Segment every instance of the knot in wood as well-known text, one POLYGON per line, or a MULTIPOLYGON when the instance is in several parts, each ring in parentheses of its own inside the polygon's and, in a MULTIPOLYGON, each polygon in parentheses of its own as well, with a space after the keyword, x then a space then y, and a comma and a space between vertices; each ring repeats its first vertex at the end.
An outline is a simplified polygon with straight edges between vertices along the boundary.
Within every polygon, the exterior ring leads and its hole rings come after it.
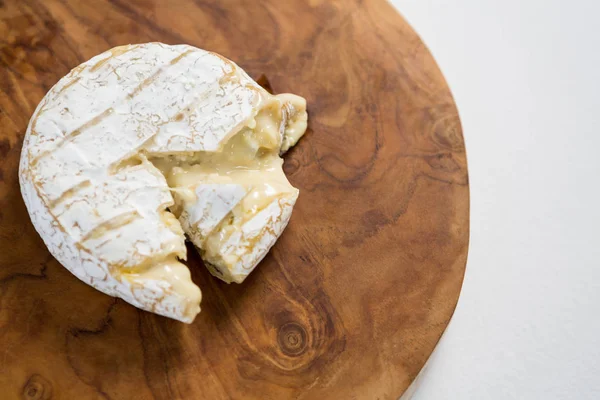
POLYGON ((51 399, 52 395, 52 386, 48 380, 37 374, 33 374, 26 383, 23 388, 22 394, 22 398, 26 400, 47 400, 51 399))
POLYGON ((435 122, 433 128, 433 136, 432 138, 435 143, 444 148, 454 151, 462 151, 464 148, 464 144, 461 125, 458 116, 454 113, 449 113, 444 115, 439 116, 435 122))
POLYGON ((306 331, 300 324, 293 322, 289 322, 279 327, 278 338, 278 343, 281 350, 286 356, 299 356, 304 352, 307 346, 307 336, 306 331))
POLYGON ((284 171, 287 175, 291 175, 295 173, 299 168, 300 167, 300 163, 296 160, 291 157, 288 157, 283 165, 283 169, 284 171))

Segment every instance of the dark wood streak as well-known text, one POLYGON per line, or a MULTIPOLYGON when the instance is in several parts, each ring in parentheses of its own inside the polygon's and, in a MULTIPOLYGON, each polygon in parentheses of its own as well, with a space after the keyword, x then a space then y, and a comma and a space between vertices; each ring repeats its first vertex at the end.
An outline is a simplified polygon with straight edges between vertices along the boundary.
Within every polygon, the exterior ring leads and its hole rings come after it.
MULTIPOLYGON (((142 369, 146 385, 149 385, 151 381, 151 375, 147 372, 148 370, 145 365, 145 361, 147 358, 147 349, 151 344, 146 345, 146 337, 143 333, 143 311, 138 310, 138 324, 137 329, 139 337, 139 340, 142 345, 142 358, 144 361, 144 365, 142 369)), ((157 399, 151 389, 150 393, 152 397, 153 400, 157 399)))
POLYGON ((66 357, 71 367, 75 374, 80 380, 80 381, 94 389, 102 398, 109 400, 111 399, 109 395, 93 382, 89 381, 82 372, 79 371, 74 360, 76 354, 68 350, 70 341, 81 337, 83 338, 97 335, 101 335, 109 328, 111 321, 111 313, 119 300, 114 299, 106 311, 97 328, 92 329, 86 328, 72 328, 68 330, 65 339, 67 351, 66 357))
POLYGON ((1 157, 5 157, 10 149, 11 148, 10 143, 8 139, 0 139, 0 155, 1 157))
POLYGON ((16 279, 29 279, 40 280, 47 279, 46 270, 48 265, 43 265, 41 269, 38 274, 23 273, 17 272, 18 273, 13 273, 0 279, 0 286, 11 282, 16 279))
POLYGON ((462 284, 469 238, 469 204, 467 164, 460 122, 453 99, 437 66, 416 34, 384 0, 310 0, 302 1, 180 0, 172 3, 154 0, 20 0, 0 2, 0 340, 0 398, 5 399, 215 399, 397 399, 418 374, 451 318, 462 284), (241 285, 228 285, 211 277, 190 245, 187 264, 203 293, 202 312, 191 326, 137 310, 121 300, 114 300, 80 282, 52 258, 31 224, 20 194, 17 171, 23 136, 33 109, 51 86, 76 65, 112 46, 149 41, 190 44, 222 53, 240 65, 270 91, 299 93, 307 98, 310 118, 306 136, 286 156, 284 167, 289 179, 301 192, 288 228, 255 272, 241 285))
MULTIPOLYGON (((73 41, 69 34, 65 32, 64 28, 58 26, 61 25, 54 20, 51 14, 45 6, 37 2, 31 7, 29 7, 30 12, 34 12, 38 14, 41 20, 46 22, 44 23, 48 25, 48 29, 57 31, 64 43, 68 48, 74 55, 76 60, 86 59, 84 57, 75 46, 73 41)), ((66 63, 65 67, 68 69, 73 66, 66 63)), ((48 49, 52 52, 51 48, 48 49)), ((51 54, 54 56, 54 52, 51 54)))
POLYGON ((107 0, 114 6, 131 20, 134 21, 141 21, 142 24, 150 28, 154 32, 164 39, 161 39, 172 44, 186 43, 185 38, 170 30, 156 24, 152 19, 147 17, 142 13, 138 12, 130 6, 130 2, 126 2, 119 0, 107 0))

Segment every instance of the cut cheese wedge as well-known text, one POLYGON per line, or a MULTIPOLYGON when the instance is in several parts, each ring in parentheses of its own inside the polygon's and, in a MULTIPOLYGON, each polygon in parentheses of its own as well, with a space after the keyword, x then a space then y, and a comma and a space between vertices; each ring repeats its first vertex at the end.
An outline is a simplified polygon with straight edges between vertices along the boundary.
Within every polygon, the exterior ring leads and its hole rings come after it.
POLYGON ((186 260, 185 233, 198 249, 210 272, 226 282, 242 282, 268 252, 287 225, 298 193, 284 176, 280 155, 296 143, 307 128, 306 101, 292 94, 270 95, 234 63, 216 54, 185 45, 170 46, 157 43, 118 47, 97 56, 75 68, 52 88, 38 106, 29 124, 24 142, 19 172, 22 194, 34 225, 54 257, 82 281, 109 295, 119 297, 139 308, 190 323, 200 310, 201 292, 191 279, 189 269, 178 260, 186 260))

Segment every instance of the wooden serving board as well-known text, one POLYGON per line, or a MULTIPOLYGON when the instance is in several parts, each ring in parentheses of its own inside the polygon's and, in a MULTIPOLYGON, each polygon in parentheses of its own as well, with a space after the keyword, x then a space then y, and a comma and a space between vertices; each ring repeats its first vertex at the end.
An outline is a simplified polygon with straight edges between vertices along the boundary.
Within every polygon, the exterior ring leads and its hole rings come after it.
POLYGON ((418 36, 385 0, 332 0, 282 1, 164 0, 1 0, 0 9, 0 399, 396 399, 406 390, 427 360, 451 318, 463 281, 469 234, 469 198, 466 160, 461 128, 454 102, 440 71, 418 36), (243 285, 227 285, 210 276, 193 250, 188 261, 194 280, 203 290, 202 312, 191 326, 144 312, 84 285, 53 259, 32 226, 19 191, 17 169, 24 132, 37 103, 57 80, 78 64, 116 45, 152 41, 186 43, 223 54, 238 63, 253 77, 266 76, 275 92, 293 92, 308 98, 310 130, 286 157, 285 172, 301 193, 288 228, 267 257, 243 285))

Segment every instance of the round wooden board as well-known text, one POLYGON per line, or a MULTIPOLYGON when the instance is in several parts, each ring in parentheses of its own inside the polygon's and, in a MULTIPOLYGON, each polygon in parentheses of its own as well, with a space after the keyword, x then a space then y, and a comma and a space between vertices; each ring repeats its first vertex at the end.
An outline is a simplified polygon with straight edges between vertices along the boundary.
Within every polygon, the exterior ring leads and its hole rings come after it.
POLYGON ((469 199, 466 160, 461 129, 453 99, 438 68, 421 40, 385 0, 230 1, 186 0, 162 1, 4 0, 0 2, 0 393, 1 399, 397 399, 421 370, 450 320, 458 298, 465 268, 469 233, 469 199), (193 324, 187 325, 138 310, 124 302, 109 297, 80 282, 51 257, 30 222, 19 191, 17 169, 24 131, 37 103, 51 86, 74 66, 113 46, 150 41, 185 43, 218 52, 240 64, 253 78, 265 74, 275 92, 293 92, 308 98, 310 130, 286 157, 285 172, 301 193, 288 228, 256 271, 241 285, 227 285, 211 277, 193 250, 188 257, 193 278, 203 291, 202 312, 193 324))

